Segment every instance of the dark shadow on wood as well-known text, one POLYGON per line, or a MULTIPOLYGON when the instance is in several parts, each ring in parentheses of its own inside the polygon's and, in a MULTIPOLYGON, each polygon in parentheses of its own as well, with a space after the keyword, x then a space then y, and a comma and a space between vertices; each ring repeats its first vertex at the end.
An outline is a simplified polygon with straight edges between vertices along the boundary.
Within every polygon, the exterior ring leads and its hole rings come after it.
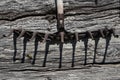
POLYGON ((46 41, 45 52, 44 60, 43 63, 43 67, 46 67, 47 56, 49 51, 50 42, 48 41, 46 41))
POLYGON ((74 66, 75 54, 76 45, 77 41, 73 41, 72 44, 73 49, 72 58, 72 63, 71 67, 75 67, 74 66))
POLYGON ((34 47, 34 52, 32 64, 33 66, 35 63, 37 53, 38 45, 38 38, 36 36, 34 44, 35 48, 34 47))
POLYGON ((84 65, 88 64, 87 63, 87 55, 88 43, 88 37, 84 38, 83 40, 85 48, 85 60, 84 65))
POLYGON ((63 67, 62 66, 62 57, 63 47, 63 43, 61 42, 59 46, 60 56, 59 64, 59 68, 63 67))
POLYGON ((17 48, 17 41, 18 33, 17 35, 14 31, 13 33, 13 40, 14 52, 13 58, 13 62, 17 61, 16 60, 17 48))
POLYGON ((95 41, 95 46, 94 53, 93 64, 97 63, 96 62, 96 58, 97 50, 98 43, 100 39, 99 37, 94 39, 95 41))
POLYGON ((23 52, 21 62, 22 63, 26 62, 25 61, 25 57, 26 49, 27 41, 28 41, 26 37, 24 35, 23 44, 23 52))
POLYGON ((102 63, 105 63, 107 53, 109 44, 112 36, 113 35, 109 34, 108 35, 106 38, 106 43, 104 56, 102 63))

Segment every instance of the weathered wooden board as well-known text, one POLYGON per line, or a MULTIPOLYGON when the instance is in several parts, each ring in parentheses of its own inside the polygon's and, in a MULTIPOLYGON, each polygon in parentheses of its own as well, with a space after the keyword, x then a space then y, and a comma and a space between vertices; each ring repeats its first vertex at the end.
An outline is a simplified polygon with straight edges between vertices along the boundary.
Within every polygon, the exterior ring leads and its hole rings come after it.
MULTIPOLYGON (((38 80, 64 80, 62 79, 69 80, 118 80, 120 79, 119 74, 120 76, 120 65, 110 64, 112 65, 107 65, 103 66, 99 65, 93 67, 87 66, 89 67, 82 66, 84 59, 84 50, 85 52, 84 46, 82 41, 78 42, 76 47, 75 62, 75 66, 77 66, 73 69, 70 68, 71 62, 72 50, 72 45, 70 44, 65 44, 64 46, 63 59, 63 67, 66 69, 62 69, 59 73, 58 66, 59 54, 58 45, 51 45, 50 48, 47 65, 49 67, 45 68, 41 67, 41 63, 43 62, 44 53, 45 53, 44 47, 45 47, 44 43, 40 43, 39 46, 36 64, 35 66, 32 66, 29 59, 26 59, 26 63, 22 64, 20 64, 20 60, 18 60, 14 65, 12 62, 12 56, 14 51, 13 48, 13 43, 12 36, 8 37, 10 38, 6 38, 0 39, 0 78, 4 80, 14 80, 18 79, 27 80, 33 80, 31 79, 38 80)), ((46 32, 48 28, 51 28, 51 32, 53 33, 57 31, 56 29, 56 25, 55 8, 54 0, 0 0, 0 36, 1 38, 3 34, 7 34, 11 31, 9 30, 15 28, 22 28, 28 30, 42 32, 46 32)), ((67 31, 72 32, 80 32, 90 30, 92 31, 106 27, 111 28, 115 28, 116 30, 116 34, 120 34, 120 20, 119 16, 120 10, 120 5, 119 0, 98 0, 98 5, 96 6, 94 2, 96 0, 64 0, 65 22, 65 27, 67 31)), ((112 37, 108 50, 106 62, 118 62, 119 64, 120 58, 120 38, 114 38, 112 37)), ((101 38, 99 44, 98 43, 97 56, 97 62, 101 62, 102 61, 105 49, 105 39, 101 38)), ((89 39, 88 46, 88 63, 92 63, 93 59, 94 47, 94 40, 89 39)), ((17 43, 18 51, 17 58, 19 59, 23 51, 23 43, 21 38, 17 43)), ((34 45, 33 41, 27 43, 27 54, 33 55, 34 49, 34 45)))
MULTIPOLYGON (((0 0, 1 5, 0 6, 0 18, 1 28, 5 28, 4 27, 8 28, 12 27, 13 28, 18 27, 22 27, 26 29, 37 30, 42 31, 44 32, 49 26, 55 33, 56 29, 55 11, 55 7, 54 2, 51 2, 51 0, 22 0, 24 1, 18 0, 8 0, 6 1, 2 0, 1 2, 0 0)), ((68 31, 72 31, 77 30, 77 31, 86 30, 90 30, 97 29, 105 27, 119 27, 119 6, 119 0, 98 0, 98 5, 96 6, 94 2, 94 0, 84 1, 86 0, 64 0, 65 14, 65 26, 68 31)))

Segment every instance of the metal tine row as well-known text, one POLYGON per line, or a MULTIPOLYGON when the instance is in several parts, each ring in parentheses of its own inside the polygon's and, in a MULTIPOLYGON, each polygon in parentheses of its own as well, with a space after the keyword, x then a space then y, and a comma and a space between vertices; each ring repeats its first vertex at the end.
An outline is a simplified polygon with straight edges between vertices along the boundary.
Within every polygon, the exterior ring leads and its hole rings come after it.
POLYGON ((24 63, 25 61, 25 55, 27 42, 34 39, 35 37, 35 43, 34 41, 35 45, 34 43, 35 48, 33 57, 32 64, 35 64, 36 57, 37 53, 38 45, 39 40, 40 42, 44 42, 45 40, 46 44, 45 49, 45 54, 43 63, 43 67, 47 66, 46 65, 48 52, 49 52, 49 48, 50 44, 56 44, 56 40, 57 41, 59 45, 60 55, 59 68, 63 67, 62 66, 62 60, 63 44, 66 43, 72 43, 73 50, 72 55, 72 63, 71 67, 74 67, 75 53, 75 49, 77 41, 83 40, 82 41, 84 42, 85 48, 85 60, 84 65, 88 64, 87 63, 87 55, 88 39, 90 39, 90 38, 94 40, 95 40, 95 48, 94 53, 93 64, 96 63, 95 58, 96 60, 97 46, 100 39, 100 37, 105 38, 106 40, 105 54, 103 60, 102 64, 103 63, 105 63, 105 62, 107 51, 112 34, 116 37, 117 37, 119 36, 115 35, 114 29, 110 29, 104 28, 106 29, 102 29, 95 31, 89 31, 81 33, 64 33, 64 37, 63 34, 53 33, 55 34, 48 34, 36 32, 29 31, 23 30, 15 30, 17 29, 12 30, 13 32, 13 36, 14 48, 14 52, 13 61, 15 62, 16 60, 17 46, 16 47, 17 41, 18 39, 22 37, 24 37, 23 42, 24 46, 23 44, 23 56, 21 60, 21 63, 24 63), (52 37, 52 38, 50 37, 51 35, 52 37), (56 38, 57 36, 58 38, 58 39, 56 38), (64 38, 66 37, 67 39, 64 38), (61 36, 58 36, 59 35, 61 36))
MULTIPOLYGON (((13 62, 17 61, 16 60, 17 46, 17 39, 18 41, 21 37, 25 37, 23 39, 23 56, 21 60, 21 63, 24 63, 25 59, 25 55, 27 43, 28 41, 32 41, 32 40, 37 37, 35 36, 40 34, 40 33, 38 34, 36 33, 38 32, 27 31, 23 29, 12 29, 8 35, 2 35, 5 37, 10 37, 8 36, 12 35, 13 32, 13 41, 14 49, 13 62)), ((38 37, 40 38, 38 39, 43 39, 44 35, 44 33, 41 33, 42 34, 38 37)), ((40 41, 41 40, 39 40, 39 41, 40 41)))
MULTIPOLYGON (((119 36, 115 34, 115 29, 111 29, 111 30, 110 32, 107 28, 103 29, 105 30, 101 29, 97 32, 99 33, 93 33, 97 35, 96 37, 92 36, 93 34, 90 32, 88 32, 90 37, 91 37, 91 39, 95 40, 95 46, 94 53, 93 64, 95 64, 96 63, 95 58, 96 60, 97 46, 101 36, 102 38, 106 39, 106 43, 105 52, 104 56, 103 61, 102 63, 106 63, 105 62, 107 51, 109 44, 109 43, 111 39, 112 33, 114 37, 118 37, 119 36), (98 37, 97 38, 97 36, 98 36, 98 37)), ((87 60, 87 50, 88 38, 84 38, 86 39, 83 39, 85 47, 85 63, 84 63, 86 66, 87 62, 86 64, 87 60)))
MULTIPOLYGON (((90 38, 94 40, 95 40, 95 48, 94 53, 93 64, 96 63, 96 59, 97 47, 100 37, 105 38, 106 40, 105 54, 103 59, 103 63, 105 62, 108 46, 111 39, 111 36, 112 34, 116 37, 114 30, 115 31, 114 29, 107 29, 107 28, 94 31, 90 31, 78 33, 78 32, 73 33, 67 32, 64 28, 64 23, 63 6, 63 1, 61 0, 55 0, 56 8, 57 25, 57 28, 58 32, 51 34, 45 33, 35 32, 19 29, 15 29, 11 30, 10 34, 9 35, 13 33, 14 50, 14 52, 13 61, 15 62, 16 60, 17 46, 16 47, 17 41, 17 40, 21 38, 22 37, 24 37, 23 42, 24 46, 23 44, 23 56, 21 60, 21 63, 24 63, 25 61, 25 55, 27 42, 32 40, 35 39, 34 46, 35 46, 34 53, 33 57, 32 64, 36 64, 35 63, 37 52, 38 46, 38 42, 44 42, 42 43, 46 42, 45 50, 45 54, 43 63, 43 67, 47 66, 46 65, 47 60, 47 56, 49 51, 50 44, 59 44, 60 57, 59 64, 59 68, 63 67, 62 66, 62 60, 63 44, 66 43, 72 43, 73 50, 72 55, 72 62, 71 67, 74 67, 75 53, 76 45, 77 41, 83 40, 82 41, 84 42, 85 48, 85 60, 84 65, 88 64, 87 63, 87 55, 88 43, 88 39, 90 39, 90 38)), ((96 5, 98 2, 99 1, 95 0, 96 5)))
POLYGON ((105 63, 107 52, 110 41, 112 36, 110 32, 109 33, 107 28, 105 29, 106 33, 104 38, 106 39, 105 50, 105 51, 102 63, 105 63))
POLYGON ((15 30, 17 29, 13 30, 13 37, 14 49, 15 51, 14 52, 13 61, 15 62, 16 61, 17 47, 17 39, 18 41, 21 37, 25 37, 23 39, 23 55, 21 61, 21 63, 24 63, 25 61, 25 54, 26 50, 27 42, 31 39, 33 32, 24 30, 20 29, 22 30, 15 30))

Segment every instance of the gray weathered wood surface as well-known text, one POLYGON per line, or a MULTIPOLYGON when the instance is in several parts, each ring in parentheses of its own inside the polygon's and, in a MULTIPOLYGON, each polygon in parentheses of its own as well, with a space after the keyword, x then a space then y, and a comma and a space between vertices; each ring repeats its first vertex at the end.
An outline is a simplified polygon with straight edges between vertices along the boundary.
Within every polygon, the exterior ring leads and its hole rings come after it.
MULTIPOLYGON (((13 28, 18 27, 22 27, 26 29, 39 29, 39 31, 43 31, 47 29, 49 27, 53 30, 51 31, 56 31, 56 27, 55 12, 55 7, 54 2, 52 3, 53 0, 27 0, 29 1, 25 0, 21 1, 22 0, 10 0, 4 1, 1 0, 0 3, 0 18, 1 28, 4 27, 10 28, 11 27, 13 28)), ((70 0, 64 0, 65 14, 65 26, 68 31, 78 30, 79 28, 79 31, 85 29, 85 30, 90 29, 96 29, 106 27, 112 28, 110 27, 115 27, 115 28, 119 26, 119 0, 101 0, 99 1, 97 6, 95 5, 94 0, 85 1, 83 0, 74 0, 76 1, 70 0)))
MULTIPOLYGON (((42 68, 41 65, 43 60, 44 54, 44 43, 39 44, 39 48, 38 52, 37 61, 35 66, 30 65, 28 58, 25 64, 20 64, 18 59, 17 64, 13 64, 12 61, 13 47, 12 36, 8 37, 10 38, 6 38, 0 39, 0 73, 0 78, 3 79, 12 80, 16 80, 16 78, 25 80, 29 80, 33 78, 37 80, 64 80, 62 79, 69 80, 118 80, 120 79, 119 74, 120 69, 119 67, 120 65, 108 65, 102 66, 102 65, 91 67, 85 67, 82 65, 84 58, 84 46, 82 41, 77 43, 76 52, 76 61, 75 65, 78 69, 75 70, 70 68, 71 62, 72 51, 71 48, 72 48, 70 43, 64 46, 63 59, 63 68, 68 68, 60 72, 54 71, 54 69, 57 70, 58 65, 59 55, 58 46, 56 45, 51 45, 50 48, 49 56, 48 57, 47 68, 42 68), (53 68, 53 72, 51 72, 52 70, 53 68)), ((0 37, 4 34, 8 34, 11 28, 21 28, 33 31, 46 32, 47 28, 51 28, 51 32, 56 32, 56 28, 55 9, 55 5, 53 0, 0 0, 0 37)), ((120 35, 120 31, 117 29, 120 28, 120 20, 119 16, 120 10, 119 0, 98 0, 98 5, 96 6, 94 2, 94 0, 64 0, 65 14, 65 29, 68 31, 72 32, 77 31, 79 32, 89 30, 93 30, 100 29, 105 27, 112 28, 116 28, 118 34, 119 33, 120 35)), ((120 38, 116 38, 112 37, 109 48, 107 56, 107 62, 109 62, 120 61, 120 38)), ((105 39, 101 39, 98 46, 97 61, 101 63, 104 53, 105 43, 105 39)), ((88 49, 88 58, 90 63, 92 62, 94 47, 94 42, 93 40, 89 40, 88 49)), ((34 50, 34 45, 33 41, 28 43, 27 50, 27 54, 28 54, 32 55, 34 50)), ((21 39, 17 41, 18 51, 18 56, 17 56, 19 59, 22 52, 22 39, 21 39)))

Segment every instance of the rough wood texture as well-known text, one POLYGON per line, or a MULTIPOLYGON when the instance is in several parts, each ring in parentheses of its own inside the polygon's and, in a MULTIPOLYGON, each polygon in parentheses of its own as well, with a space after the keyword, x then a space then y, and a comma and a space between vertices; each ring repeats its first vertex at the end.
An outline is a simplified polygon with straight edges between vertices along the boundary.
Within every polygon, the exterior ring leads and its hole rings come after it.
MULTIPOLYGON (((43 57, 45 52, 44 49, 45 45, 39 43, 39 47, 38 52, 36 64, 35 66, 30 66, 32 65, 28 64, 30 61, 28 58, 25 64, 19 64, 19 60, 17 64, 12 64, 13 44, 12 36, 8 37, 10 38, 6 38, 0 39, 0 64, 1 64, 0 68, 1 76, 0 74, 1 79, 6 79, 10 80, 16 79, 15 76, 19 77, 19 79, 26 79, 24 80, 30 79, 34 77, 37 80, 37 79, 50 80, 50 79, 55 80, 62 80, 64 79, 69 80, 69 78, 72 80, 107 80, 105 79, 111 80, 115 80, 120 79, 119 74, 120 69, 119 67, 120 65, 107 65, 103 66, 101 65, 93 67, 86 67, 82 66, 83 64, 85 52, 84 46, 82 41, 77 43, 76 51, 75 56, 75 65, 77 70, 70 70, 72 51, 71 52, 72 45, 70 44, 64 45, 63 58, 63 65, 64 69, 60 72, 56 72, 57 71, 59 55, 58 46, 56 45, 51 45, 50 48, 47 65, 48 68, 43 69, 45 68, 40 67, 42 62, 43 62, 43 57), (49 72, 51 73, 45 72, 48 71, 53 71, 51 70, 55 70, 55 72, 49 72), (96 73, 96 77, 94 76, 96 73), (6 76, 3 75, 6 74, 6 76)), ((7 34, 9 33, 11 28, 21 28, 33 31, 44 32, 46 33, 48 28, 51 28, 51 33, 55 32, 57 31, 56 27, 56 23, 55 8, 54 0, 0 0, 0 36, 1 38, 3 34, 7 34)), ((98 5, 96 6, 94 2, 94 0, 64 0, 65 14, 65 29, 70 32, 80 32, 90 30, 92 31, 106 27, 111 28, 116 28, 116 33, 120 34, 120 32, 118 29, 120 25, 120 20, 119 16, 120 10, 119 0, 98 0, 98 5)), ((108 48, 107 58, 106 61, 109 62, 115 62, 119 63, 120 59, 119 57, 120 55, 120 38, 114 38, 112 37, 110 44, 108 48)), ((105 45, 106 40, 101 38, 98 45, 97 54, 97 62, 101 62, 102 61, 105 49, 105 45)), ((92 63, 93 59, 94 50, 95 46, 94 42, 95 41, 90 39, 88 42, 88 63, 92 63)), ((18 51, 17 59, 18 58, 19 59, 22 52, 23 48, 23 43, 21 38, 17 43, 18 51)), ((27 50, 27 54, 33 55, 34 48, 34 44, 32 40, 31 42, 28 42, 27 50)))
MULTIPOLYGON (((22 26, 23 28, 30 29, 39 29, 43 31, 47 29, 49 27, 53 30, 51 31, 56 31, 56 27, 55 12, 55 7, 54 2, 53 4, 51 0, 35 0, 37 1, 32 0, 26 1, 28 0, 22 0, 24 1, 18 0, 10 0, 4 1, 5 0, 1 1, 0 10, 0 20, 2 27, 7 27, 8 29, 11 25, 12 28, 22 26), (5 25, 6 24, 8 25, 5 25)), ((119 1, 117 0, 101 0, 99 1, 97 6, 95 5, 94 0, 84 1, 86 0, 74 0, 76 1, 68 0, 64 0, 65 14, 65 26, 68 31, 72 31, 80 29, 79 30, 79 31, 85 29, 85 30, 90 29, 96 29, 106 27, 104 26, 111 27, 118 27, 119 25, 119 1)))

